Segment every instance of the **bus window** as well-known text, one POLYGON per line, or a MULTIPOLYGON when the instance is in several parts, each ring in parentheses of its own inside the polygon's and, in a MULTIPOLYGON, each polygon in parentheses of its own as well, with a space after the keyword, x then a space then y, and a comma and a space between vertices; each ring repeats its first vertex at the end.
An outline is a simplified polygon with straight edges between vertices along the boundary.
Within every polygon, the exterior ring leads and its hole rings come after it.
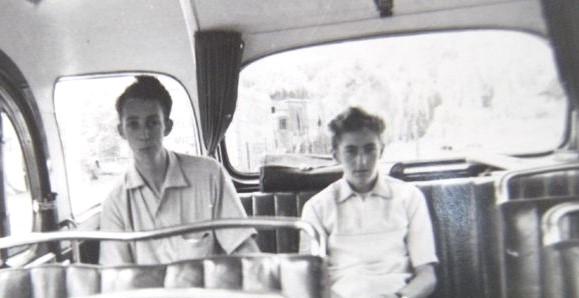
MULTIPOLYGON (((276 161, 286 157, 289 165, 296 165, 296 160, 306 155, 319 155, 318 161, 332 163, 330 143, 326 123, 349 105, 359 106, 382 117, 387 123, 387 143, 383 157, 384 162, 390 162, 464 157, 469 151, 485 152, 495 154, 537 154, 556 149, 563 144, 566 122, 567 100, 558 80, 552 50, 546 40, 527 33, 495 30, 470 31, 433 33, 345 42, 294 50, 263 58, 245 67, 240 76, 237 109, 226 137, 228 159, 232 168, 242 173, 256 173, 267 155, 278 155, 276 161)), ((298 166, 324 166, 306 164, 298 166)))
POLYGON ((12 123, 3 111, 1 114, 2 134, 3 165, 4 169, 3 179, 7 213, 8 217, 8 235, 16 235, 31 232, 33 225, 33 215, 32 200, 22 148, 12 123))
MULTIPOLYGON (((103 201, 114 184, 124 172, 130 161, 130 149, 117 133, 118 119, 115 104, 117 98, 127 86, 133 83, 137 74, 116 75, 67 78, 58 81, 55 87, 55 108, 64 154, 69 197, 73 214, 77 215, 103 201)), ((167 148, 180 152, 194 155, 200 153, 199 141, 191 102, 187 93, 180 83, 166 75, 155 75, 166 87, 173 100, 171 118, 174 122, 173 131, 164 141, 167 148)))

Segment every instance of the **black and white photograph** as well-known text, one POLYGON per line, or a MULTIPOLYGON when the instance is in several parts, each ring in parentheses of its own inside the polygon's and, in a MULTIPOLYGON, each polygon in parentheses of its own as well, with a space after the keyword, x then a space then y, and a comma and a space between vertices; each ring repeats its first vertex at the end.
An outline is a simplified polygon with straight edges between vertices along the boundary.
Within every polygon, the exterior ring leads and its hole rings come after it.
POLYGON ((579 298, 579 0, 0 0, 0 297, 15 298, 475 298, 579 298))

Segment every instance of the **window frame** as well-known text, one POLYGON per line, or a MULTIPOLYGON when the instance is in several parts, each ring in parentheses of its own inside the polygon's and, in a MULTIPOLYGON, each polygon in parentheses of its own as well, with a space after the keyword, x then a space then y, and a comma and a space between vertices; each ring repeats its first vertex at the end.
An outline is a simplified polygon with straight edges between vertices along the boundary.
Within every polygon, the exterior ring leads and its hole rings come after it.
MULTIPOLYGON (((466 28, 437 30, 414 32, 411 34, 387 34, 366 36, 354 39, 343 39, 285 49, 263 55, 247 61, 243 61, 240 70, 240 79, 241 77, 241 72, 249 65, 265 58, 291 51, 320 46, 325 46, 347 42, 351 42, 375 39, 378 38, 393 38, 414 35, 423 35, 441 33, 448 33, 471 32, 490 30, 491 31, 500 31, 525 34, 540 38, 544 40, 549 44, 549 37, 532 31, 509 28, 493 28, 482 27, 480 28, 466 28)), ((573 110, 575 106, 575 101, 571 98, 565 85, 566 79, 561 74, 561 67, 558 56, 557 49, 552 45, 548 45, 553 52, 554 66, 558 75, 558 80, 561 84, 566 100, 565 120, 560 143, 552 149, 538 152, 534 152, 514 154, 508 156, 519 158, 539 158, 551 155, 561 150, 565 150, 572 146, 571 141, 574 133, 574 129, 570 124, 574 121, 573 110)), ((256 183, 255 180, 260 178, 260 172, 246 172, 236 169, 231 162, 227 152, 227 148, 226 137, 224 137, 219 146, 220 157, 226 170, 230 173, 236 185, 242 187, 239 189, 258 189, 260 185, 248 186, 256 183)), ((409 164, 425 162, 424 161, 404 161, 409 164)), ((436 163, 436 161, 429 159, 428 162, 436 163)))
MULTIPOLYGON (((55 197, 51 192, 45 151, 42 145, 45 138, 40 129, 42 124, 31 94, 26 83, 19 73, 12 73, 9 81, 8 74, 4 73, 0 62, 0 111, 6 115, 15 131, 22 153, 26 171, 26 177, 32 202, 32 232, 57 230, 56 219, 56 207, 55 197), (19 78, 23 81, 20 83, 13 82, 19 78)), ((33 257, 38 253, 42 253, 46 248, 51 251, 57 251, 57 246, 49 244, 45 246, 30 246, 23 248, 12 248, 1 252, 0 257, 3 260, 21 255, 27 258, 33 257)), ((6 195, 2 192, 0 199, 6 203, 6 195)))
MULTIPOLYGON (((196 107, 195 97, 192 97, 185 84, 176 77, 168 73, 154 71, 137 70, 133 71, 121 71, 72 75, 58 77, 54 84, 52 100, 52 105, 55 111, 54 116, 55 121, 60 128, 59 120, 56 111, 56 87, 59 82, 63 82, 79 80, 81 81, 116 78, 133 77, 141 75, 162 76, 170 79, 179 85, 186 95, 192 112, 192 122, 194 127, 191 129, 195 131, 195 137, 197 145, 196 151, 202 154, 205 150, 201 133, 198 114, 196 107)), ((97 217, 101 210, 102 201, 94 204, 85 209, 75 213, 72 206, 72 198, 69 184, 70 184, 66 158, 63 155, 64 175, 67 194, 66 209, 68 212, 66 216, 59 219, 59 226, 64 227, 70 227, 71 223, 73 226, 94 227, 95 229, 99 222, 94 220, 95 215, 97 217)), ((58 132, 59 139, 58 141, 64 155, 65 152, 64 148, 65 146, 62 136, 62 132, 59 127, 58 132)))

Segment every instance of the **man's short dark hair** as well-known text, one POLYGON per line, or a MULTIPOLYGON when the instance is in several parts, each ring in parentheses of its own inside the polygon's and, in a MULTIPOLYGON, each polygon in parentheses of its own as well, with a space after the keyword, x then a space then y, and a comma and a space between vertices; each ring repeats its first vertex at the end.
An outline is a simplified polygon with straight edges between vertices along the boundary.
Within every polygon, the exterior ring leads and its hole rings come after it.
POLYGON ((170 94, 157 78, 148 75, 136 76, 137 81, 128 86, 122 94, 118 98, 115 105, 119 118, 122 114, 122 109, 128 99, 133 98, 137 98, 145 100, 151 100, 159 102, 162 108, 165 119, 169 119, 172 106, 172 100, 170 94))
POLYGON ((366 128, 374 132, 381 137, 385 129, 384 121, 380 117, 368 113, 362 109, 357 107, 349 107, 348 109, 338 115, 332 120, 330 122, 328 126, 331 132, 332 146, 334 150, 337 148, 342 135, 345 133, 359 131, 366 128))

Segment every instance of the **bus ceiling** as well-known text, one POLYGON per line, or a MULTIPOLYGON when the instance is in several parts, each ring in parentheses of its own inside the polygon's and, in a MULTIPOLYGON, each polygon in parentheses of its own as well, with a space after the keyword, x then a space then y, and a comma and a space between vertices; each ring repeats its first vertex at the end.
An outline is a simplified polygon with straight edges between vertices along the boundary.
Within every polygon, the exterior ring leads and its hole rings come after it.
MULTIPOLYGON (((38 102, 39 112, 53 114, 53 84, 61 77, 129 71, 142 71, 169 74, 183 84, 192 99, 196 98, 197 90, 196 65, 194 51, 194 33, 198 31, 220 30, 241 32, 243 43, 242 65, 269 54, 310 45, 382 35, 394 35, 441 30, 482 29, 501 29, 525 31, 544 36, 548 35, 548 26, 565 28, 565 20, 548 24, 544 16, 562 11, 560 1, 521 0, 449 0, 431 1, 411 0, 399 1, 363 0, 359 1, 343 0, 326 1, 320 0, 299 0, 295 1, 277 0, 191 0, 169 1, 158 0, 46 1, 5 0, 0 14, 0 27, 9 29, 0 31, 0 48, 18 66, 38 102), (390 16, 384 17, 383 4, 391 6, 390 16)), ((565 78, 575 82, 571 74, 577 73, 579 62, 565 63, 576 60, 573 49, 562 48, 558 58, 565 78)), ((561 41, 567 38, 564 34, 555 34, 556 39, 561 41)), ((574 90, 579 89, 571 86, 570 97, 576 98, 574 90)))
MULTIPOLYGON (((193 32, 200 30, 228 30, 240 32, 245 44, 243 61, 250 61, 273 52, 314 44, 376 35, 433 30, 472 28, 502 28, 529 31, 544 35, 546 31, 540 0, 480 0, 460 1, 456 0, 430 1, 409 0, 392 2, 392 17, 383 18, 374 0, 353 1, 347 0, 322 1, 304 0, 295 1, 275 0, 191 0, 169 1, 156 0, 134 1, 38 1, 8 0, 3 3, 0 21, 1 28, 11 28, 0 33, 0 46, 21 68, 33 90, 42 90, 50 87, 59 76, 133 70, 144 70, 171 74, 181 82, 194 81, 193 32)), ((186 86, 190 93, 195 93, 194 86, 186 86)))
POLYGON ((547 33, 542 14, 541 2, 534 0, 505 0, 478 0, 462 1, 454 0, 432 1, 409 0, 397 1, 365 0, 361 1, 341 0, 329 1, 317 0, 313 1, 307 0, 292 1, 278 0, 267 1, 253 0, 226 0, 222 1, 206 0, 191 0, 198 24, 199 30, 229 29, 242 32, 245 45, 243 61, 247 62, 277 51, 309 45, 377 35, 409 33, 423 31, 478 28, 501 28, 528 31, 543 35, 547 33), (390 17, 380 17, 384 14, 380 9, 382 1, 392 5, 390 17))

